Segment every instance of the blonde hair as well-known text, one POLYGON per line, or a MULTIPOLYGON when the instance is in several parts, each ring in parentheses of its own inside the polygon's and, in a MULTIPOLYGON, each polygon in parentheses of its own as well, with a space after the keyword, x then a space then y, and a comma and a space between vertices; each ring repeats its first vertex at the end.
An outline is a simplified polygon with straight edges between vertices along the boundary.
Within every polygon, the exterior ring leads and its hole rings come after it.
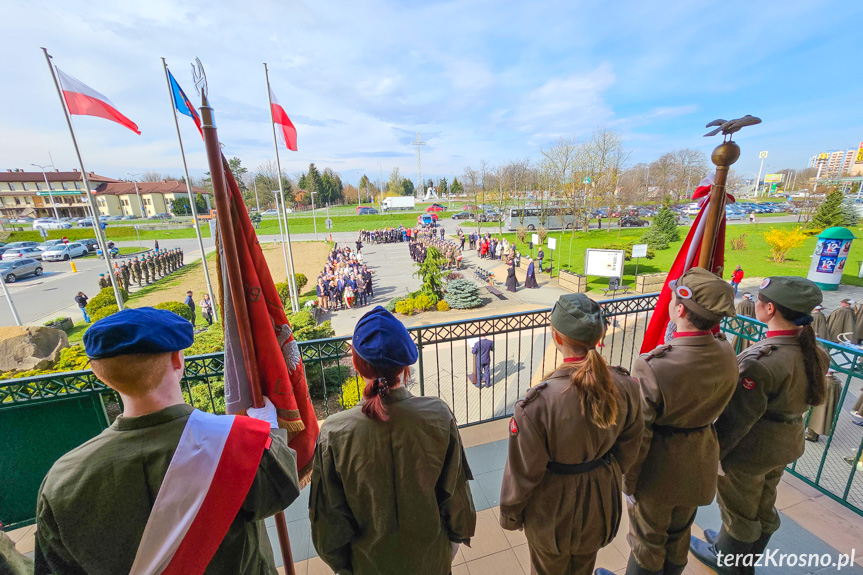
POLYGON ((132 397, 137 397, 145 395, 160 385, 167 370, 172 369, 171 362, 171 352, 156 354, 128 354, 111 358, 91 360, 90 366, 95 375, 108 386, 125 395, 132 397))
POLYGON ((552 327, 552 332, 559 337, 563 345, 578 355, 584 355, 584 360, 571 363, 565 363, 556 370, 566 372, 573 387, 579 392, 582 411, 594 424, 603 429, 610 428, 616 423, 619 412, 620 393, 612 377, 611 373, 605 360, 595 349, 596 342, 590 343, 580 342, 568 337, 552 327))

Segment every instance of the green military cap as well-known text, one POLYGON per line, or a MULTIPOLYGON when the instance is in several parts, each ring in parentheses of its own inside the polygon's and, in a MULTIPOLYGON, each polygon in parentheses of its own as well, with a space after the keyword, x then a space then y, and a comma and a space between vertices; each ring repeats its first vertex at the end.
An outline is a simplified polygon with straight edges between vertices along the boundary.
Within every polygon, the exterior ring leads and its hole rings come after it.
POLYGON ((676 280, 669 282, 669 286, 676 294, 679 302, 689 310, 701 317, 710 321, 718 321, 727 316, 735 316, 733 287, 712 273, 702 268, 695 267, 689 270, 676 280))
POLYGON ((775 276, 765 278, 761 284, 759 294, 773 302, 791 310, 801 313, 810 314, 813 309, 823 301, 821 289, 812 281, 802 277, 792 276, 775 276))
POLYGON ((604 327, 601 309, 597 303, 584 294, 580 293, 562 295, 552 309, 550 320, 552 327, 562 334, 576 341, 588 343, 597 343, 602 335, 604 327))

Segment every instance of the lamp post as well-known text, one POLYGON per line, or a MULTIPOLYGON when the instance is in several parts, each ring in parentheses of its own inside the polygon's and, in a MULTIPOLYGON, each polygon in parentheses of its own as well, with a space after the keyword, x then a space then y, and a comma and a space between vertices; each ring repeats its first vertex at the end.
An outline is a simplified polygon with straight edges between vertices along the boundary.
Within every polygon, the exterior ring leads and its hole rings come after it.
POLYGON ((319 239, 318 238, 317 234, 316 221, 315 212, 314 195, 319 192, 310 192, 311 197, 312 201, 313 223, 314 228, 315 240, 319 239))
POLYGON ((57 207, 53 197, 52 189, 47 179, 47 176, 45 170, 45 166, 34 164, 30 165, 37 167, 42 171, 44 180, 46 185, 50 200, 54 213, 55 218, 59 223, 59 217, 57 207))
MULTIPOLYGON (((134 188, 139 201, 139 207, 142 218, 146 219, 146 216, 144 210, 137 183, 136 179, 133 179, 134 188)), ((136 177, 140 175, 136 173, 126 173, 126 175, 136 177)))

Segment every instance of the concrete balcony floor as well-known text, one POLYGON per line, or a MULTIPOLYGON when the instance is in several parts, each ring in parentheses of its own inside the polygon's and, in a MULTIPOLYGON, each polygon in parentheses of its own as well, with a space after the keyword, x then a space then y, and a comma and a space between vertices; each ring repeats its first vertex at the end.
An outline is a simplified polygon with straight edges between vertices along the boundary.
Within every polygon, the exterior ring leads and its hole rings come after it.
MULTIPOLYGON (((528 575, 530 571, 528 548, 524 533, 501 530, 498 521, 499 492, 507 451, 508 419, 461 429, 461 433, 475 479, 470 484, 478 514, 476 534, 470 548, 462 546, 453 563, 452 575, 528 575)), ((770 542, 769 549, 778 549, 780 553, 806 553, 829 554, 835 559, 839 553, 851 554, 855 550, 855 565, 842 569, 841 573, 863 575, 863 518, 787 473, 779 486, 777 506, 782 516, 782 526, 770 542)), ((333 573, 317 555, 311 542, 307 508, 309 491, 307 487, 286 513, 297 575, 323 575, 333 573)), ((624 515, 619 532, 613 543, 600 551, 596 565, 620 574, 624 573, 629 554, 626 536, 629 528, 628 517, 624 515)), ((699 509, 693 528, 693 535, 701 536, 704 528, 718 529, 720 525, 719 511, 715 503, 699 509)), ((810 573, 827 574, 841 572, 834 567, 815 569, 786 567, 759 567, 756 573, 774 575, 802 575, 810 573)), ((19 551, 29 554, 33 552, 35 525, 9 532, 19 551)), ((691 556, 685 575, 709 575, 714 573, 691 556)), ((272 520, 267 520, 268 527, 280 572, 285 573, 272 520)))

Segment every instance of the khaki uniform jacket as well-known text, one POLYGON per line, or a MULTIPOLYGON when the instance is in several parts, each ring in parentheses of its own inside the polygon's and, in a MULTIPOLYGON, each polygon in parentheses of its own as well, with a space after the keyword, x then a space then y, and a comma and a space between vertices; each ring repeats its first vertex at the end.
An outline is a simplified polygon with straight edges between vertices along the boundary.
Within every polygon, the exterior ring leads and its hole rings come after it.
POLYGON ((475 531, 476 515, 468 481, 473 478, 467 463, 454 415, 442 400, 431 397, 414 397, 405 387, 390 390, 385 400, 390 420, 384 422, 373 420, 362 413, 360 406, 328 417, 322 425, 314 458, 309 507, 313 543, 320 557, 338 574, 386 574, 401 575, 411 573, 442 575, 449 573, 451 566, 451 542, 468 542, 475 531))
MULTIPOLYGON (((106 575, 129 573, 153 505, 193 407, 181 403, 137 418, 119 418, 98 436, 60 458, 51 468, 41 486, 37 502, 36 573, 106 575)), ((299 494, 295 452, 288 447, 284 430, 273 430, 271 446, 263 454, 255 478, 242 506, 205 572, 207 575, 276 574, 272 550, 263 519, 285 509, 299 494)))
MULTIPOLYGON (((756 472, 790 464, 803 454, 805 448, 803 415, 810 408, 805 399, 807 383, 803 357, 796 335, 770 337, 758 342, 738 356, 739 381, 732 398, 725 410, 715 424, 720 444, 720 455, 723 466, 733 465, 756 472)), ((819 348, 819 353, 827 354, 819 348)))
POLYGON ((821 311, 813 311, 812 313, 813 321, 812 326, 817 337, 829 341, 829 334, 827 318, 821 311))
MULTIPOLYGON (((735 307, 737 315, 755 319, 755 302, 751 300, 742 299, 735 307)), ((736 354, 752 345, 754 342, 748 339, 735 336, 731 346, 736 354)), ((742 331, 748 335, 755 337, 756 329, 749 327, 745 327, 742 331)))
POLYGON ((719 456, 719 446, 712 424, 722 412, 734 392, 737 375, 735 354, 723 336, 706 335, 675 337, 673 341, 637 358, 632 372, 641 387, 645 427, 638 459, 632 469, 625 475, 624 490, 637 499, 646 498, 672 506, 699 506, 709 504, 715 497, 719 456), (686 429, 701 428, 690 432, 669 434, 663 427, 686 429))
POLYGON ((580 393, 570 382, 566 371, 559 369, 542 383, 527 391, 526 398, 517 402, 510 426, 509 451, 502 483, 500 503, 500 523, 504 529, 513 530, 523 526, 532 544, 552 554, 578 554, 595 552, 614 538, 622 515, 621 476, 633 463, 637 455, 643 425, 637 383, 621 368, 611 368, 611 375, 620 393, 618 421, 608 429, 598 428, 582 411, 580 393), (606 454, 612 455, 609 461, 588 472, 572 475, 554 474, 547 469, 548 463, 577 464, 599 460, 606 454))
POLYGON ((856 325, 853 308, 840 306, 832 311, 828 317, 828 333, 830 341, 836 342, 840 342, 839 338, 839 334, 850 334, 846 337, 855 344, 854 335, 856 325))

